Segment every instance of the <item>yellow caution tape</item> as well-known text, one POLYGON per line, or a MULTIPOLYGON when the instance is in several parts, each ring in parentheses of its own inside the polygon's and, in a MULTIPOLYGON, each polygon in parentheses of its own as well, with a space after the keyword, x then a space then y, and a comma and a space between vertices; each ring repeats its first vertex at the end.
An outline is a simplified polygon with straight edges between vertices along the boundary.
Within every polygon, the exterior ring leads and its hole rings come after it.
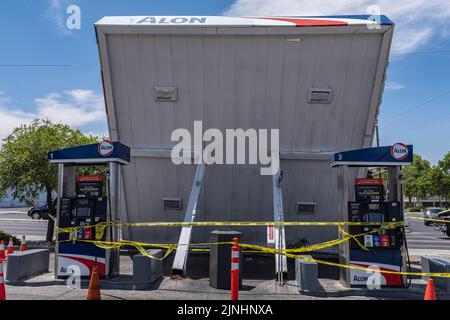
POLYGON ((103 238, 104 232, 107 227, 180 227, 191 226, 195 227, 218 226, 295 226, 336 226, 340 227, 345 226, 379 226, 390 229, 405 225, 404 222, 346 222, 344 221, 338 222, 276 222, 272 221, 268 222, 252 221, 238 222, 240 221, 230 221, 226 222, 156 222, 134 223, 128 223, 104 222, 90 226, 82 226, 61 228, 57 228, 59 233, 73 233, 81 230, 95 228, 97 240, 103 238))
MULTIPOLYGON (((408 272, 371 269, 353 265, 346 265, 338 263, 306 257, 294 254, 315 251, 334 246, 353 239, 364 250, 368 250, 357 238, 364 235, 378 232, 381 230, 397 228, 405 225, 404 222, 312 222, 276 222, 272 221, 266 222, 231 222, 161 222, 127 223, 105 222, 90 226, 85 226, 62 228, 57 228, 60 233, 73 233, 70 241, 80 241, 92 243, 99 247, 106 249, 119 248, 125 246, 133 246, 142 254, 153 259, 162 260, 172 253, 179 246, 176 244, 168 244, 146 243, 124 240, 117 242, 100 241, 104 234, 104 230, 108 227, 176 227, 194 226, 196 227, 215 226, 337 226, 340 233, 344 235, 344 238, 329 241, 305 247, 289 249, 275 249, 257 245, 238 243, 238 246, 248 249, 252 252, 268 253, 272 254, 283 255, 289 258, 300 259, 311 262, 342 268, 358 270, 369 272, 377 272, 383 274, 390 274, 410 276, 429 276, 450 278, 450 273, 408 272), (380 228, 372 231, 356 235, 352 235, 346 232, 340 227, 344 226, 380 226, 380 228), (75 232, 82 230, 95 228, 96 232, 96 240, 81 240, 75 239, 75 232), (144 247, 156 247, 168 250, 161 259, 148 254, 144 247)), ((233 245, 233 242, 219 242, 217 243, 203 243, 189 244, 188 247, 212 245, 233 245)), ((450 223, 448 220, 413 217, 406 217, 409 219, 431 221, 443 223, 450 223)), ((197 251, 205 251, 209 249, 198 249, 191 249, 197 251)))
MULTIPOLYGON (((377 272, 383 274, 392 274, 410 276, 429 276, 450 278, 450 273, 405 272, 399 271, 378 270, 352 265, 346 265, 318 259, 310 258, 295 254, 315 251, 338 245, 351 239, 355 239, 359 242, 357 238, 367 234, 376 233, 383 229, 391 227, 393 225, 386 225, 381 228, 357 235, 352 235, 339 228, 339 232, 345 236, 341 239, 337 239, 309 246, 290 249, 276 249, 252 244, 238 243, 238 246, 249 250, 247 251, 272 254, 283 255, 289 258, 298 259, 341 268, 359 270, 369 272, 377 272)), ((66 240, 69 241, 79 241, 92 243, 97 246, 106 249, 119 248, 125 246, 133 246, 143 255, 153 259, 160 260, 164 259, 177 249, 178 245, 174 244, 146 243, 133 241, 123 240, 119 242, 115 242, 92 240, 76 240, 66 240), (145 247, 154 247, 166 249, 164 256, 160 258, 150 255, 145 249, 145 247)), ((233 242, 209 242, 205 243, 188 244, 189 248, 202 246, 221 245, 233 245, 233 242)), ((209 249, 203 249, 193 248, 194 251, 206 251, 209 249)), ((369 250, 360 243, 361 249, 369 250)))
POLYGON ((424 221, 428 221, 442 223, 446 223, 450 224, 450 220, 437 219, 429 218, 412 217, 408 216, 407 219, 416 220, 424 221))
MULTIPOLYGON (((395 222, 349 222, 345 221, 333 222, 306 222, 302 221, 288 222, 264 221, 206 221, 202 222, 151 222, 129 223, 103 222, 89 226, 84 226, 57 228, 59 233, 71 233, 86 229, 95 228, 98 239, 103 237, 104 231, 107 227, 186 227, 190 226, 195 227, 226 226, 247 226, 251 227, 256 226, 335 226, 339 227, 348 226, 379 226, 391 229, 394 228, 405 225, 403 221, 395 222)), ((427 221, 443 223, 450 223, 450 220, 414 217, 407 217, 407 219, 427 221)))
MULTIPOLYGON (((373 269, 352 265, 347 265, 303 256, 294 254, 289 252, 302 252, 315 251, 318 245, 287 250, 275 249, 257 245, 241 243, 237 243, 238 247, 249 249, 253 252, 260 252, 281 255, 295 259, 300 259, 311 262, 342 268, 358 270, 369 272, 375 272, 383 274, 391 274, 409 276, 426 276, 450 278, 450 273, 417 272, 410 272, 382 270, 373 269)), ((89 240, 75 240, 79 241, 91 243, 101 248, 107 249, 116 248, 124 246, 131 246, 136 247, 141 254, 150 258, 158 260, 163 260, 175 250, 178 245, 174 244, 167 244, 145 243, 125 240, 118 242, 113 242, 89 240), (143 247, 159 247, 167 250, 163 257, 158 258, 149 254, 143 247)), ((188 245, 191 247, 195 246, 214 245, 233 245, 233 242, 219 242, 215 243, 198 243, 188 245)), ((345 241, 347 241, 353 237, 347 237, 345 241)), ((196 249, 199 250, 206 250, 204 249, 196 249)), ((339 239, 340 241, 344 239, 339 239)))

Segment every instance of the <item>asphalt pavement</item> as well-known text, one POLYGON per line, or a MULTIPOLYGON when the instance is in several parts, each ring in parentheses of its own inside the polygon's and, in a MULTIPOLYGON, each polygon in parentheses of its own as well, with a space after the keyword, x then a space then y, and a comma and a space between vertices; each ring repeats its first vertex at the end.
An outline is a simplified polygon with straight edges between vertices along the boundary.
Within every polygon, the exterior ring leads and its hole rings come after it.
POLYGON ((45 240, 47 229, 47 220, 34 220, 29 217, 26 212, 28 208, 0 208, 0 230, 8 233, 14 236, 18 237, 22 237, 24 234, 28 240, 45 240))
POLYGON ((437 230, 432 226, 425 226, 423 221, 410 219, 407 217, 417 217, 422 218, 424 213, 408 213, 404 216, 406 217, 406 222, 409 226, 411 232, 407 233, 407 242, 410 254, 421 255, 427 255, 447 252, 450 256, 450 238, 442 232, 437 230))

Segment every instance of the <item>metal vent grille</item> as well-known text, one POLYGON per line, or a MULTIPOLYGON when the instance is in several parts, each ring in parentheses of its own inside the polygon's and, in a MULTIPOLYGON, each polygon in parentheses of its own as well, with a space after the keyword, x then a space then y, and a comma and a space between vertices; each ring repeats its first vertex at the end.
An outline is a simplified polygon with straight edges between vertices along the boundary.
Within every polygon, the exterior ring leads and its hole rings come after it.
POLYGON ((332 94, 332 90, 330 89, 324 89, 312 88, 310 89, 309 90, 308 97, 308 101, 309 103, 330 104, 331 102, 332 94))
POLYGON ((155 100, 158 101, 177 101, 177 88, 175 87, 156 87, 154 88, 155 92, 155 100))
POLYGON ((313 202, 297 202, 297 214, 315 214, 316 212, 316 207, 317 203, 313 202))
POLYGON ((182 199, 178 198, 163 198, 163 209, 174 210, 182 210, 182 199))

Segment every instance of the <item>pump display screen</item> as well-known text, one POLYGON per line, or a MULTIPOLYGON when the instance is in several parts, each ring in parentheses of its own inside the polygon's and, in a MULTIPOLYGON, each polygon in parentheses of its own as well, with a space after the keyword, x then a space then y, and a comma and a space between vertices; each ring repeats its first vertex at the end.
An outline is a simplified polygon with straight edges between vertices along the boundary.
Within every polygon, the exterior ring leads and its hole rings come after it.
POLYGON ((382 186, 356 186, 356 200, 359 201, 366 201, 377 202, 382 201, 382 186))
POLYGON ((78 182, 77 187, 77 193, 78 195, 95 196, 100 196, 102 193, 102 189, 101 191, 102 186, 101 182, 78 182))
POLYGON ((76 211, 76 216, 79 217, 89 217, 90 215, 90 208, 86 207, 80 207, 82 208, 77 208, 76 211))
POLYGON ((383 215, 382 213, 378 213, 370 212, 372 213, 367 214, 367 222, 384 222, 383 215))

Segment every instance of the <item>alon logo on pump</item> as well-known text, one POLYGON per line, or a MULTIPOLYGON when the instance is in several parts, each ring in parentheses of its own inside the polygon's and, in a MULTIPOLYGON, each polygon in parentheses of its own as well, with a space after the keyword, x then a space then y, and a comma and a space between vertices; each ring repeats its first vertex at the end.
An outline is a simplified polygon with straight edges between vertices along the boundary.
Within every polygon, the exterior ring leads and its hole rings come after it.
POLYGON ((112 142, 106 140, 101 142, 98 145, 98 152, 101 156, 105 156, 106 157, 112 154, 114 147, 112 142))
POLYGON ((397 160, 402 160, 406 159, 409 153, 408 147, 405 144, 401 143, 395 143, 391 148, 391 156, 397 160))

